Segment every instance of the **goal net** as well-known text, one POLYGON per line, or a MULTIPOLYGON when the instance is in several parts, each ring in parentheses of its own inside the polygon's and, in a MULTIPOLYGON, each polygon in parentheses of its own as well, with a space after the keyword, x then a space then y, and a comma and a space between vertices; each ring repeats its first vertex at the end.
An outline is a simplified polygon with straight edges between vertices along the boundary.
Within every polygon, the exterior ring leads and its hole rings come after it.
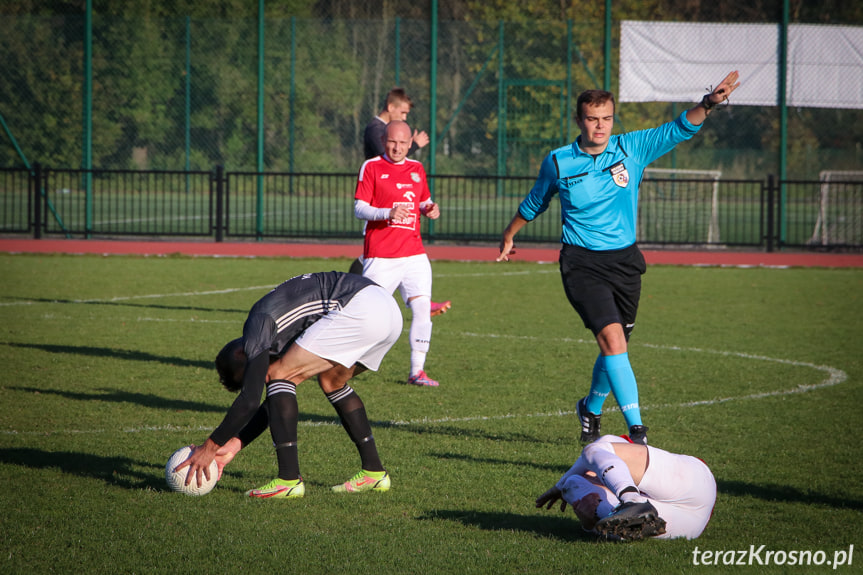
POLYGON ((640 189, 637 239, 643 243, 720 244, 719 209, 719 184, 722 172, 717 170, 646 168, 640 189))
POLYGON ((863 171, 850 171, 826 170, 819 173, 820 191, 820 199, 818 213, 813 233, 808 243, 812 245, 863 245, 863 171))

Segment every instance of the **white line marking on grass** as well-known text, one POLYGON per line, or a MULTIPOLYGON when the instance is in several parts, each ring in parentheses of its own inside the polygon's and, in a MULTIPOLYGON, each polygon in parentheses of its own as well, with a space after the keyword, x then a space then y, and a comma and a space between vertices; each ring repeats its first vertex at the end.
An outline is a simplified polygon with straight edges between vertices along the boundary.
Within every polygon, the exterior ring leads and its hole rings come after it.
MULTIPOLYGON (((715 405, 733 401, 756 400, 771 397, 799 394, 837 385, 847 381, 847 372, 834 367, 747 353, 665 345, 637 344, 642 347, 672 351, 687 351, 712 354, 751 360, 764 361, 812 369, 826 373, 828 377, 815 384, 801 385, 791 388, 738 396, 686 402, 674 404, 641 405, 641 410, 649 410, 673 408, 686 408, 715 405)), ((477 421, 495 421, 522 418, 538 418, 568 416, 575 416, 575 411, 556 410, 558 411, 523 414, 504 414, 485 416, 445 417, 441 418, 424 418, 408 420, 372 421, 372 426, 390 426, 397 427, 417 425, 431 425, 449 423, 467 423, 477 421)), ((123 433, 207 431, 212 428, 202 426, 190 427, 166 425, 122 429, 123 433)), ((3 430, 0 435, 8 435, 35 436, 39 435, 116 433, 116 430, 64 430, 21 432, 13 430, 3 430)), ((501 334, 481 334, 465 332, 459 335, 475 337, 518 339, 531 341, 545 339, 533 336, 520 336, 501 334)), ((299 421, 300 427, 341 426, 335 418, 331 421, 299 421)), ((562 338, 557 341, 594 344, 592 340, 562 338)), ((609 407, 604 412, 619 411, 618 407, 609 407)))
MULTIPOLYGON (((91 430, 65 430, 43 431, 21 432, 13 430, 2 431, 3 435, 27 436, 64 434, 77 435, 102 434, 105 433, 117 433, 117 430, 99 429, 91 430)), ((125 428, 120 430, 121 433, 138 433, 154 431, 199 431, 204 432, 213 430, 213 427, 201 426, 194 427, 186 426, 165 425, 163 426, 146 426, 135 428, 125 428)))
POLYGON ((40 301, 0 302, 0 306, 32 305, 38 303, 69 303, 80 304, 105 303, 143 299, 157 299, 175 297, 193 297, 209 295, 219 295, 244 291, 259 290, 269 290, 273 289, 274 285, 268 285, 266 286, 255 286, 194 292, 183 292, 160 294, 149 294, 130 296, 118 296, 110 298, 78 299, 65 301, 61 300, 40 301))
MULTIPOLYGON (((158 299, 176 297, 192 297, 227 294, 244 291, 263 290, 272 290, 277 284, 272 285, 241 287, 216 290, 137 295, 129 296, 117 296, 109 298, 100 298, 65 300, 56 299, 41 301, 28 300, 9 302, 0 302, 0 307, 21 306, 45 303, 64 303, 83 304, 106 303, 146 299, 158 299)), ((516 276, 557 273, 557 270, 526 270, 513 272, 491 273, 447 274, 434 274, 438 278, 471 277, 506 276, 516 276)))
MULTIPOLYGON (((673 351, 688 351, 778 363, 793 366, 813 369, 827 373, 827 378, 816 384, 800 385, 795 388, 758 393, 735 397, 729 397, 672 404, 642 405, 641 410, 694 407, 719 404, 731 401, 750 400, 803 393, 840 384, 847 380, 847 374, 842 370, 828 366, 822 366, 806 362, 774 358, 746 353, 675 346, 647 344, 632 344, 643 347, 673 351)), ((402 426, 525 418, 571 416, 575 411, 556 411, 543 413, 523 414, 507 414, 488 416, 469 416, 465 417, 390 421, 376 424, 383 425, 402 426)), ((69 303, 95 303, 176 297, 192 297, 224 294, 245 291, 272 289, 273 285, 267 285, 204 291, 130 296, 118 296, 113 298, 73 300, 69 303)), ((541 273, 557 273, 557 270, 524 270, 522 271, 459 274, 436 274, 436 277, 461 277, 516 276, 541 273)), ((540 341, 548 338, 508 334, 482 334, 470 332, 463 332, 457 335, 495 339, 514 339, 530 341, 540 341)), ((107 430, 59 430, 51 432, 22 432, 9 430, 0 432, 3 435, 39 435, 61 433, 103 433, 114 432, 107 430)), ((152 431, 196 431, 201 429, 169 426, 126 429, 122 431, 129 433, 152 431)), ((185 320, 139 317, 138 321, 221 323, 235 323, 231 320, 204 320, 192 318, 185 320)), ((594 344, 595 340, 576 338, 555 338, 561 343, 594 344)), ((21 301, 17 302, 0 302, 0 306, 32 305, 47 302, 21 301)), ((304 427, 341 424, 334 422, 299 422, 304 427)), ((617 411, 617 407, 609 407, 606 411, 617 411)))
POLYGON ((196 323, 225 323, 238 324, 237 320, 211 320, 194 318, 184 319, 158 318, 139 317, 138 316, 137 321, 142 322, 173 322, 196 323))

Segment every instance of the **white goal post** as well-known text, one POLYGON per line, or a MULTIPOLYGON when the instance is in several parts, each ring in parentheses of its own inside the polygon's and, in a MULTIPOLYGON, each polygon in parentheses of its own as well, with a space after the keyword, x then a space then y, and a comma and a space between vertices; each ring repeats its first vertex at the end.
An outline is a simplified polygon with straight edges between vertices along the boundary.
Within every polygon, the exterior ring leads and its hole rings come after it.
POLYGON ((863 179, 863 171, 851 170, 824 170, 819 173, 820 191, 819 209, 813 233, 808 243, 812 245, 840 245, 850 243, 859 243, 863 228, 863 186, 859 186, 863 179), (839 208, 832 208, 837 203, 839 208), (841 203, 836 201, 841 199, 841 203))
POLYGON ((674 179, 676 178, 694 180, 712 180, 712 187, 710 211, 707 240, 707 244, 716 244, 720 243, 720 233, 718 213, 719 211, 719 182, 722 174, 721 170, 676 169, 658 168, 646 168, 644 173, 645 177, 651 177, 654 179, 674 179))

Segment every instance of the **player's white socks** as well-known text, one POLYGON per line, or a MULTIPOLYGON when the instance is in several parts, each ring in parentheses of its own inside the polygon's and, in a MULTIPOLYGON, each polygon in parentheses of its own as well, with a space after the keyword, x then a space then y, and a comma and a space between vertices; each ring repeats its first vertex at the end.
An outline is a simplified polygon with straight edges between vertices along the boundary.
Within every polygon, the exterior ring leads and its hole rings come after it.
POLYGON ((602 442, 596 442, 586 446, 579 459, 583 459, 588 469, 594 472, 597 476, 612 492, 616 494, 622 503, 633 501, 646 501, 645 497, 641 495, 635 484, 627 465, 615 452, 612 443, 602 442))
POLYGON ((430 346, 430 340, 432 328, 432 324, 430 316, 431 302, 430 297, 424 296, 414 298, 410 302, 410 306, 412 313, 411 325, 409 331, 411 355, 411 375, 415 375, 424 369, 425 360, 430 346))
POLYGON ((580 499, 591 493, 594 493, 599 496, 599 503, 596 510, 597 517, 602 518, 612 513, 616 504, 616 500, 609 498, 608 491, 590 481, 589 479, 581 475, 572 475, 557 486, 561 491, 562 498, 569 504, 574 507, 580 499))

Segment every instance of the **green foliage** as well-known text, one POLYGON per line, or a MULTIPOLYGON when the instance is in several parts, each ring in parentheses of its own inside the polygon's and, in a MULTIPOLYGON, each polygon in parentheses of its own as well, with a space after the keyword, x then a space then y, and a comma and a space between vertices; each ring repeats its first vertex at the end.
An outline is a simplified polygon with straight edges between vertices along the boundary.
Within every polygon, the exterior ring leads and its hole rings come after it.
MULTIPOLYGON (((580 90, 601 86, 607 68, 616 89, 618 24, 625 19, 719 22, 779 22, 782 5, 776 0, 751 3, 690 2, 683 0, 613 1, 612 60, 605 63, 605 5, 600 2, 441 1, 439 5, 435 86, 432 82, 430 4, 395 0, 379 3, 342 0, 269 0, 264 3, 263 158, 258 155, 258 3, 239 0, 172 1, 150 0, 135 3, 93 2, 93 163, 96 168, 210 169, 217 164, 248 171, 262 163, 267 171, 356 171, 362 160, 363 126, 378 112, 384 93, 399 81, 417 104, 409 119, 414 128, 429 131, 435 113, 437 173, 484 174, 534 175, 539 160, 554 143, 572 140, 578 134, 572 118, 560 117, 560 93, 542 89, 515 96, 501 92, 501 79, 571 82, 571 92, 563 95, 570 107, 580 90), (190 62, 186 65, 187 21, 190 62)), ((29 1, 0 3, 0 110, 28 162, 63 168, 80 167, 84 153, 84 2, 29 1)), ((716 154, 681 155, 676 168, 722 169, 738 177, 759 177, 778 168, 779 121, 777 108, 742 107, 707 125, 699 146, 716 150, 716 154)), ((813 178, 824 168, 845 169, 859 165, 860 110, 796 109, 789 116, 789 178, 813 178)), ((831 1, 815 7, 791 1, 792 22, 860 25, 860 3, 831 1)), ((667 103, 619 106, 620 130, 654 126, 669 119, 667 103)), ((24 162, 0 133, 0 167, 22 166, 24 162)), ((427 162, 430 148, 418 155, 427 162)), ((706 86, 693 86, 694 97, 706 86)))
MULTIPOLYGON (((301 466, 309 489, 300 501, 249 501, 242 493, 275 477, 276 469, 270 441, 264 436, 237 456, 212 494, 194 499, 166 491, 162 465, 180 445, 201 442, 219 422, 233 397, 217 385, 211 359, 224 342, 238 334, 250 305, 277 282, 301 272, 348 268, 348 260, 0 255, 0 360, 5 368, 0 390, 0 535, 2 572, 163 573, 167 571, 312 573, 692 573, 693 550, 748 550, 751 545, 777 550, 859 550, 863 488, 857 460, 863 328, 856 320, 863 292, 861 270, 689 268, 653 265, 645 276, 640 314, 630 350, 652 444, 705 458, 716 476, 720 493, 712 521, 699 540, 602 545, 583 532, 570 512, 536 510, 532 501, 565 471, 579 452, 573 403, 586 392, 596 346, 564 298, 555 265, 435 262, 435 294, 453 301, 451 313, 436 319, 428 371, 442 382, 438 390, 404 386, 410 352, 403 336, 377 373, 363 374, 352 383, 365 402, 380 452, 395 481, 390 493, 340 497, 328 490, 354 473, 359 459, 326 400, 311 381, 299 386, 301 466)), ((602 423, 606 433, 623 433, 623 419, 610 400, 602 423)), ((788 573, 788 566, 753 566, 760 573, 788 573)))

